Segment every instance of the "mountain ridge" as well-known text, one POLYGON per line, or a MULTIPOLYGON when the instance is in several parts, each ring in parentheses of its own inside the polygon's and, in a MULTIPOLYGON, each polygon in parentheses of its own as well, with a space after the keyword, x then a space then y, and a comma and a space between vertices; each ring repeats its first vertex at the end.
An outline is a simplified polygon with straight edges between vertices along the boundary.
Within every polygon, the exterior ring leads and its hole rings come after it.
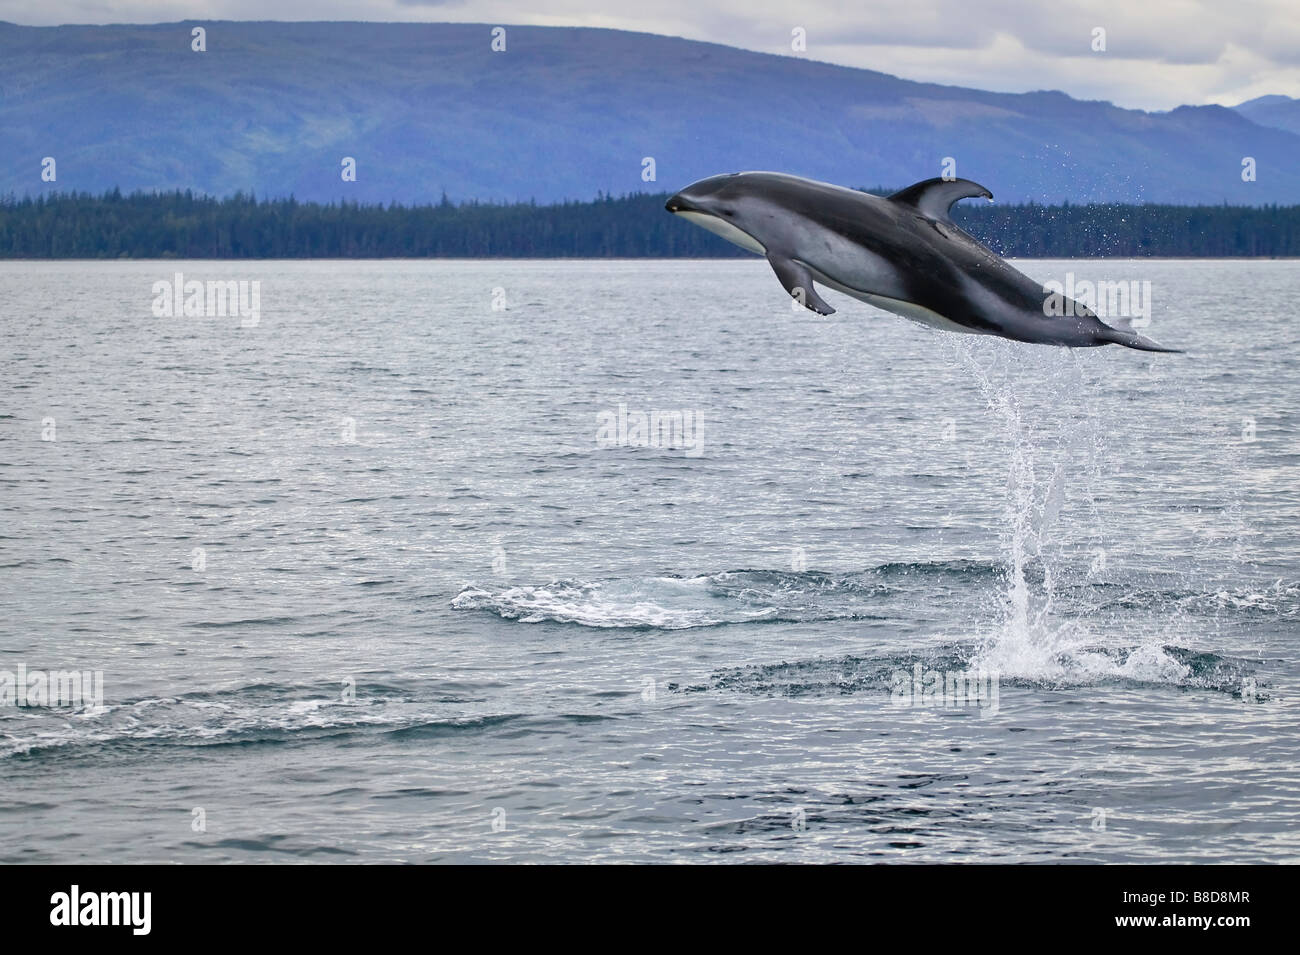
POLYGON ((988 185, 1000 201, 1227 203, 1249 205, 1300 202, 1300 132, 1263 125, 1237 108, 1186 105, 1161 114, 1128 109, 1051 90, 1005 93, 906 80, 882 72, 653 34, 592 28, 506 26, 506 52, 491 52, 492 24, 235 21, 188 20, 169 24, 32 27, 0 22, 0 193, 186 188, 216 196, 244 192, 319 201, 428 202, 445 192, 457 200, 544 202, 676 187, 706 175, 740 169, 777 169, 848 185, 910 182, 941 174, 944 157, 956 159, 956 173, 988 185), (206 29, 207 52, 190 51, 190 30, 206 29), (57 182, 40 181, 42 159, 56 158, 57 182), (357 182, 342 181, 342 158, 356 159, 357 182), (1243 158, 1255 158, 1258 181, 1242 182, 1243 158), (645 158, 654 158, 655 180, 642 179, 645 158))
POLYGON ((1268 94, 1240 103, 1232 109, 1259 125, 1272 127, 1300 134, 1300 99, 1278 94, 1268 94))

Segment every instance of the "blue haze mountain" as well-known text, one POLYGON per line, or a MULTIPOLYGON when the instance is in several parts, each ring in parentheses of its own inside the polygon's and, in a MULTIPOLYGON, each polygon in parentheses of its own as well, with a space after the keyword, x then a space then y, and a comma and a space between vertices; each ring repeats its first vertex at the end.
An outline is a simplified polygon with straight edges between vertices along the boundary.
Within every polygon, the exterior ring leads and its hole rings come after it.
POLYGON ((1001 201, 1073 202, 1300 203, 1300 129, 1262 125, 1264 109, 1192 106, 1154 114, 1074 99, 1060 92, 1008 94, 909 81, 882 73, 650 34, 579 28, 508 27, 506 52, 491 51, 491 25, 238 22, 205 22, 207 52, 191 51, 191 24, 31 27, 0 23, 0 192, 190 189, 219 196, 240 192, 318 200, 437 202, 444 190, 455 201, 590 199, 599 192, 670 191, 711 173, 767 168, 857 187, 899 186, 940 174, 943 157, 955 157, 957 175, 979 180, 1001 201), (1242 157, 1256 158, 1258 181, 1241 181, 1242 157), (57 159, 57 182, 41 182, 41 160, 57 159), (341 181, 341 160, 356 158, 357 182, 341 181), (654 157, 657 181, 642 181, 643 158, 654 157))

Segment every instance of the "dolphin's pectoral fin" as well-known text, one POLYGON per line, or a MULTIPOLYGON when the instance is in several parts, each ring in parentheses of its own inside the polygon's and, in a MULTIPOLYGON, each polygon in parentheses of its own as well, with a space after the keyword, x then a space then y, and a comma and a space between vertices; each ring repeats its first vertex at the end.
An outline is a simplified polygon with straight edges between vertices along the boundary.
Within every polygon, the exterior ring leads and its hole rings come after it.
POLYGON ((923 215, 944 222, 951 222, 950 207, 961 199, 980 197, 992 200, 992 193, 986 188, 970 180, 932 178, 915 184, 889 196, 889 201, 913 207, 923 215))
POLYGON ((813 277, 807 266, 796 260, 768 253, 767 258, 781 284, 794 299, 807 308, 821 315, 832 315, 836 311, 820 297, 815 289, 813 277))

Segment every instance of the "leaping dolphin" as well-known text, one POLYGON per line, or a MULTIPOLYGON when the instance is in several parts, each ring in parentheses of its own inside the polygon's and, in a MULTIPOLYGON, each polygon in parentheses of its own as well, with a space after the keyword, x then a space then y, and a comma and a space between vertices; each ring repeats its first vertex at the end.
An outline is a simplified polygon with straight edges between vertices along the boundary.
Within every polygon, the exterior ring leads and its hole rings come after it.
POLYGON ((963 198, 992 198, 991 191, 967 179, 927 179, 885 198, 838 186, 779 173, 747 172, 709 177, 692 184, 667 200, 666 208, 767 259, 784 288, 805 307, 825 316, 836 311, 818 295, 814 281, 918 322, 951 331, 996 335, 1017 341, 1085 348, 1113 343, 1144 351, 1175 352, 1138 334, 1104 325, 1089 307, 1049 292, 958 227, 949 216, 952 205, 963 198))

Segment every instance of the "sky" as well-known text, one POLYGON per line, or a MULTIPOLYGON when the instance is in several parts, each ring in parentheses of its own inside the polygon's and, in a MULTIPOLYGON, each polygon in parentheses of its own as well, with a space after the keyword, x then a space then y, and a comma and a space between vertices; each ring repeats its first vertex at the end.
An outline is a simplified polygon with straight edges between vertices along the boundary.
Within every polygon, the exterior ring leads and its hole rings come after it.
POLYGON ((1300 98, 1300 0, 800 0, 657 0, 653 3, 603 0, 141 0, 0 0, 0 20, 30 25, 69 23, 150 23, 186 20, 336 20, 460 22, 604 27, 663 34, 877 70, 911 79, 1007 92, 1059 89, 1079 99, 1102 99, 1129 108, 1163 110, 1184 104, 1233 104, 1274 92, 1300 98), (807 51, 792 51, 792 31, 803 29, 807 51))

